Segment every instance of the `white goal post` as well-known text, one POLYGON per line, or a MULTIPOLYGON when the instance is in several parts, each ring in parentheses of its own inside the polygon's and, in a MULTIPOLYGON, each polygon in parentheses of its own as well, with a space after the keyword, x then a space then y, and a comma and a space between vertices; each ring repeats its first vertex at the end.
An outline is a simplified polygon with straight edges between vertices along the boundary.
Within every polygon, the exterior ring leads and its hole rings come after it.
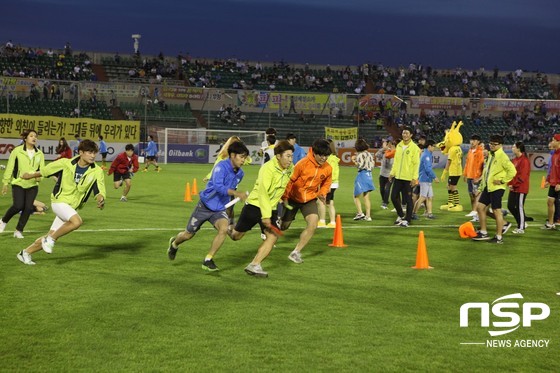
POLYGON ((266 139, 265 131, 224 130, 200 129, 170 128, 166 128, 157 132, 158 136, 157 142, 160 144, 160 154, 163 153, 163 163, 185 162, 192 163, 212 163, 211 159, 214 152, 229 138, 233 136, 238 136, 250 150, 254 151, 259 148, 266 139), (203 153, 206 151, 208 157, 205 162, 203 153), (209 153, 212 148, 212 154, 209 153))

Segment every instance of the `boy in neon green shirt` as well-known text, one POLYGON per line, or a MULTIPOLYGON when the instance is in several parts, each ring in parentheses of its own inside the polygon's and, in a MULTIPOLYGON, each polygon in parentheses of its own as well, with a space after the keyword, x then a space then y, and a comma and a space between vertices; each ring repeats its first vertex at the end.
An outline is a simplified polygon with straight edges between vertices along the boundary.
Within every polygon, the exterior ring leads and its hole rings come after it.
POLYGON ((57 176, 57 180, 51 196, 51 207, 56 216, 47 235, 42 236, 29 246, 17 254, 17 258, 23 263, 29 265, 35 265, 31 258, 32 254, 42 249, 48 254, 52 253, 56 239, 61 237, 79 228, 84 223, 76 210, 80 209, 91 194, 96 198, 98 208, 103 209, 106 195, 103 170, 95 164, 95 157, 98 152, 97 144, 90 140, 82 140, 78 147, 78 156, 72 159, 63 158, 49 164, 38 172, 26 173, 20 177, 27 180, 39 177, 57 176))

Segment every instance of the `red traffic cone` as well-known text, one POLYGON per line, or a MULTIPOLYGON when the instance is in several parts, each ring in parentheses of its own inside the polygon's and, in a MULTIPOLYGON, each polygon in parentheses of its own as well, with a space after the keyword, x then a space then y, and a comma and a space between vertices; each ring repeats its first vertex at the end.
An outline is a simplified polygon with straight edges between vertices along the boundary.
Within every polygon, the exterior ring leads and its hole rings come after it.
POLYGON ((424 231, 420 231, 419 234, 418 244, 417 251, 416 265, 411 268, 418 269, 430 269, 434 268, 429 266, 429 262, 427 252, 424 235, 424 231))
POLYGON ((184 197, 184 202, 192 202, 191 192, 190 183, 187 182, 186 185, 184 197))
POLYGON ((343 237, 342 227, 340 214, 338 214, 336 220, 336 225, 333 238, 333 242, 328 246, 335 247, 346 247, 348 246, 344 244, 343 237))

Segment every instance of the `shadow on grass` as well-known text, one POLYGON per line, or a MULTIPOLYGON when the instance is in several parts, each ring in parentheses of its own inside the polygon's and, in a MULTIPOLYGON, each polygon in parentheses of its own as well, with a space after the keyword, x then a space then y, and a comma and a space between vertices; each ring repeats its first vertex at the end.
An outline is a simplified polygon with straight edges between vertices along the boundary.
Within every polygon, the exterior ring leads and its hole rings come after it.
POLYGON ((115 252, 127 252, 136 254, 145 248, 149 247, 149 242, 142 240, 135 241, 128 241, 125 243, 115 243, 108 246, 102 246, 92 243, 86 244, 82 243, 73 245, 75 246, 79 246, 80 249, 88 249, 74 255, 70 247, 65 248, 67 255, 62 257, 56 257, 52 259, 56 264, 64 264, 68 262, 83 260, 96 260, 105 258, 115 252))

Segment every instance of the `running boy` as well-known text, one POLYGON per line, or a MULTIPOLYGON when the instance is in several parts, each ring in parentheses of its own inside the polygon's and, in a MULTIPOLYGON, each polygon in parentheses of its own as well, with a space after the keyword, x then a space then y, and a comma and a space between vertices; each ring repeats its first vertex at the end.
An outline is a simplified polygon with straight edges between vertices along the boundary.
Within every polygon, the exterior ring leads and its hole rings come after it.
POLYGON ((279 142, 274 148, 275 152, 275 156, 261 167, 253 189, 249 195, 235 228, 229 231, 230 238, 235 241, 239 240, 253 227, 258 224, 265 232, 265 239, 259 247, 256 255, 251 263, 245 268, 245 272, 250 275, 261 277, 267 277, 269 274, 262 269, 261 263, 269 254, 277 240, 276 235, 271 232, 270 228, 273 224, 277 229, 277 212, 276 208, 284 192, 293 171, 293 166, 292 161, 294 148, 289 142, 284 140, 279 142))
POLYGON ((78 157, 71 159, 62 158, 47 165, 38 172, 26 173, 21 177, 26 180, 41 177, 49 177, 56 174, 58 178, 51 196, 51 204, 52 210, 56 216, 47 235, 39 237, 35 242, 17 254, 17 258, 23 263, 29 265, 34 265, 31 255, 42 249, 48 254, 52 253, 56 241, 61 237, 79 228, 84 223, 77 211, 82 207, 92 194, 96 199, 98 208, 103 209, 106 195, 103 170, 95 164, 95 159, 98 149, 96 143, 91 140, 87 139, 80 142, 78 149, 78 157))
POLYGON ((281 230, 287 230, 295 218, 298 211, 301 210, 306 222, 306 227, 300 235, 300 238, 295 248, 289 255, 289 259, 295 263, 302 264, 301 251, 313 236, 318 224, 319 217, 318 216, 317 199, 326 204, 326 196, 330 190, 332 179, 332 167, 327 163, 327 159, 331 152, 330 144, 325 139, 319 139, 314 142, 307 156, 298 162, 296 166, 284 193, 283 199, 292 209, 286 209, 282 218, 281 230))
POLYGON ((117 156, 113 161, 108 172, 108 176, 114 173, 114 188, 117 189, 124 184, 125 185, 120 200, 122 202, 127 202, 127 196, 131 187, 131 179, 134 173, 135 173, 139 170, 138 157, 134 153, 134 146, 128 143, 125 147, 125 151, 117 156))
POLYGON ((209 271, 218 271, 219 269, 212 260, 222 245, 228 233, 228 218, 225 205, 230 201, 230 197, 238 198, 243 201, 247 198, 247 194, 236 190, 244 175, 242 168, 249 153, 248 148, 240 141, 235 141, 228 148, 229 158, 218 163, 214 168, 210 179, 205 188, 200 194, 200 199, 188 222, 186 230, 169 239, 168 258, 174 260, 180 244, 191 239, 207 220, 216 228, 217 232, 209 251, 202 264, 202 269, 209 271))

